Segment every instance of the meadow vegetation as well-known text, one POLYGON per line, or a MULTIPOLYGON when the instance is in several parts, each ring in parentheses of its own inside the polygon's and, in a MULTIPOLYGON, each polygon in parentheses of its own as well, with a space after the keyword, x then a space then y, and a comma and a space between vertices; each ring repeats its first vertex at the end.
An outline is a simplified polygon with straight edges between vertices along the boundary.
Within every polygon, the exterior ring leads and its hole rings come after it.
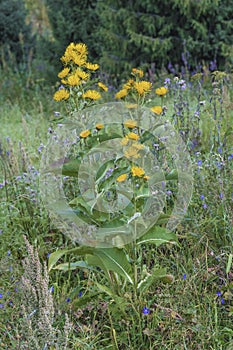
MULTIPOLYGON (((52 48, 59 53, 58 45, 68 45, 55 59, 61 65, 57 80, 44 78, 46 74, 53 76, 55 68, 47 64, 39 70, 41 58, 33 59, 28 51, 19 64, 17 56, 22 57, 19 44, 16 56, 9 49, 2 54, 0 73, 0 118, 1 122, 0 143, 0 349, 48 350, 61 349, 88 350, 114 349, 187 350, 229 350, 233 349, 232 308, 233 288, 233 186, 233 82, 229 59, 225 69, 219 70, 208 63, 194 69, 187 64, 173 72, 163 65, 157 70, 143 64, 136 66, 130 61, 122 66, 123 73, 121 77, 112 64, 112 71, 105 72, 106 55, 95 58, 97 43, 90 50, 90 62, 86 45, 82 43, 68 43, 59 29, 60 42, 53 42, 52 48), (106 241, 89 241, 84 234, 84 243, 72 236, 51 217, 44 197, 47 192, 42 187, 42 158, 52 141, 57 139, 56 130, 70 123, 82 123, 90 108, 100 112, 102 103, 112 106, 113 102, 124 105, 123 111, 140 114, 145 108, 152 121, 151 128, 161 120, 169 122, 181 139, 190 158, 193 178, 191 199, 186 202, 185 215, 172 232, 166 228, 177 200, 179 178, 172 158, 166 148, 166 140, 156 139, 132 117, 112 129, 107 123, 108 117, 104 113, 82 130, 68 154, 70 162, 64 162, 61 167, 62 183, 69 206, 84 223, 105 229, 106 241), (96 173, 96 192, 110 203, 114 203, 119 187, 132 183, 134 195, 120 215, 97 212, 95 204, 87 205, 77 184, 77 175, 81 170, 80 159, 100 143, 119 138, 124 151, 123 156, 105 163, 96 173), (148 155, 144 150, 157 157, 167 184, 163 206, 157 220, 143 236, 139 236, 131 223, 146 204, 149 196, 150 177, 140 161, 148 155), (115 230, 123 224, 136 235, 132 242, 115 235, 115 230), (111 247, 114 238, 116 245, 111 247)), ((88 8, 89 21, 93 10, 103 9, 101 20, 110 26, 106 6, 113 6, 110 1, 88 8)), ((196 10, 196 17, 205 22, 205 11, 217 2, 204 1, 207 6, 196 10)), ((188 0, 182 8, 173 0, 173 7, 187 17, 190 9, 188 0)), ((52 175, 56 176, 57 159, 51 153, 52 175)), ((144 8, 137 11, 151 11, 150 2, 145 1, 144 8)), ((133 20, 130 16, 130 21, 125 23, 128 35, 133 20)), ((54 1, 48 1, 51 10, 56 5, 54 1)), ((56 18, 50 21, 56 29, 56 18)), ((66 13, 59 13, 60 22, 66 13)), ((47 29, 51 36, 51 28, 48 23, 47 29)), ((225 58, 229 51, 225 46, 225 58)), ((28 8, 33 3, 26 1, 28 8)), ((218 16, 225 17, 221 10, 218 16)), ((114 123, 117 114, 113 111, 114 123)), ((124 16, 128 8, 122 10, 124 16)), ((38 47, 43 44, 37 40, 38 47)))

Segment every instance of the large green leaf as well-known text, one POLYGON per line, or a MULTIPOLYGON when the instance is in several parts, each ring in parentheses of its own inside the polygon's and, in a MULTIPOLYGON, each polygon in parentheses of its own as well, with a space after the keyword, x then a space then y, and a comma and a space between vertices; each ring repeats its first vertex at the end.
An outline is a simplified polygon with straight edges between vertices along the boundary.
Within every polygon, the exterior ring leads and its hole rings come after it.
POLYGON ((92 254, 96 256, 100 259, 102 267, 104 265, 104 269, 108 271, 109 270, 116 273, 120 275, 125 279, 133 285, 133 281, 131 271, 131 266, 123 249, 115 248, 104 248, 100 249, 94 249, 92 253, 92 254))
POLYGON ((58 250, 50 254, 48 264, 48 269, 49 271, 54 268, 55 265, 61 257, 62 257, 66 254, 76 253, 76 254, 80 255, 91 254, 94 248, 90 247, 78 247, 76 248, 70 249, 66 249, 58 250))
POLYGON ((153 226, 149 231, 137 240, 137 244, 143 244, 147 243, 154 244, 157 246, 159 246, 162 244, 167 243, 171 243, 176 244, 177 242, 177 238, 175 234, 171 232, 170 232, 165 228, 158 226, 153 226))

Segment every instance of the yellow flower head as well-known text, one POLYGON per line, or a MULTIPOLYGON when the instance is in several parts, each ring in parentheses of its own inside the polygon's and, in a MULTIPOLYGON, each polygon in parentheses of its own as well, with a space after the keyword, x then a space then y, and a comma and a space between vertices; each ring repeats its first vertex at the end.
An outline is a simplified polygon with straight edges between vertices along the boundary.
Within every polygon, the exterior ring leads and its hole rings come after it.
POLYGON ((85 58, 83 58, 79 55, 75 55, 75 57, 73 59, 74 63, 80 67, 85 66, 85 62, 86 62, 85 58))
POLYGON ((62 79, 67 76, 70 70, 70 68, 66 67, 58 74, 58 77, 62 79))
POLYGON ((124 122, 124 126, 130 129, 132 129, 136 127, 137 125, 137 121, 133 120, 128 120, 124 122))
POLYGON ((140 95, 144 95, 144 94, 149 92, 150 90, 151 92, 152 84, 152 83, 145 81, 139 81, 141 82, 136 82, 134 83, 134 87, 138 93, 140 95))
POLYGON ((73 74, 69 76, 68 77, 66 81, 66 85, 67 84, 71 86, 76 86, 80 84, 80 78, 75 74, 73 74))
POLYGON ((134 140, 136 141, 140 138, 139 135, 133 132, 130 132, 127 136, 129 139, 134 140))
POLYGON ((79 66, 81 66, 85 65, 87 56, 87 48, 85 44, 80 43, 78 44, 70 43, 67 47, 64 54, 61 59, 64 64, 66 65, 71 62, 73 62, 79 66))
POLYGON ((140 69, 134 68, 132 69, 132 73, 138 75, 141 79, 144 75, 144 72, 140 69))
POLYGON ((87 90, 86 92, 82 94, 82 97, 86 99, 97 100, 101 98, 101 96, 99 92, 95 90, 87 90))
POLYGON ((76 69, 75 74, 76 76, 83 80, 88 80, 90 76, 90 74, 86 72, 85 72, 79 68, 80 69, 76 69))
POLYGON ((104 124, 100 123, 96 124, 96 129, 99 130, 103 129, 104 128, 104 124))
POLYGON ((82 56, 86 56, 88 54, 87 47, 86 45, 82 43, 79 43, 75 45, 75 50, 82 56))
POLYGON ((98 69, 99 69, 99 65, 98 64, 94 64, 90 63, 87 62, 85 65, 87 69, 95 71, 98 69))
POLYGON ((80 137, 85 138, 86 138, 91 134, 90 130, 85 130, 80 133, 80 137))
POLYGON ((121 144, 121 145, 126 146, 128 144, 129 140, 127 136, 123 138, 122 137, 121 144))
POLYGON ((159 87, 161 88, 157 88, 155 91, 156 94, 160 96, 163 96, 167 93, 168 89, 164 87, 159 87))
POLYGON ((147 181, 151 178, 150 177, 146 175, 142 178, 147 181))
POLYGON ((98 82, 98 85, 102 90, 107 91, 108 91, 108 87, 104 84, 102 82, 98 82))
POLYGON ((133 142, 132 144, 132 148, 133 147, 138 150, 140 150, 144 149, 144 145, 142 145, 142 144, 137 142, 133 142))
POLYGON ((162 107, 160 106, 155 106, 151 108, 151 111, 158 115, 160 115, 163 111, 162 107))
POLYGON ((141 167, 134 166, 131 168, 132 176, 137 177, 135 176, 140 177, 144 176, 145 172, 141 167))
POLYGON ((127 178, 127 174, 123 174, 119 176, 116 180, 118 182, 124 182, 127 178))
POLYGON ((138 150, 132 147, 130 147, 124 152, 124 156, 129 159, 133 158, 136 159, 140 158, 141 156, 138 152, 138 150))
POLYGON ((132 87, 133 89, 134 81, 133 79, 129 79, 123 86, 123 89, 130 90, 132 87))
POLYGON ((128 92, 127 89, 123 89, 121 90, 115 94, 115 98, 117 99, 121 99, 127 96, 128 92))
POLYGON ((56 101, 67 100, 69 97, 69 91, 63 88, 61 89, 60 89, 57 91, 55 93, 53 97, 54 100, 56 101))

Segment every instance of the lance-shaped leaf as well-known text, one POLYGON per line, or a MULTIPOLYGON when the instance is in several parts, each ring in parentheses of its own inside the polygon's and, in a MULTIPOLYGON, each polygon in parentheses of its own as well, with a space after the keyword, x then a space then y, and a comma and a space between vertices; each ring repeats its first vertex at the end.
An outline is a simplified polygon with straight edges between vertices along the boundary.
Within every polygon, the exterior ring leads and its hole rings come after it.
POLYGON ((113 248, 104 248, 100 249, 94 249, 92 253, 93 255, 99 257, 97 258, 101 261, 101 265, 100 267, 104 268, 105 271, 111 271, 116 273, 120 275, 125 279, 132 284, 133 284, 133 282, 131 270, 131 266, 123 249, 113 248))
POLYGON ((54 268, 54 267, 60 258, 67 254, 75 253, 79 255, 91 254, 94 248, 90 247, 78 247, 76 248, 70 249, 66 249, 58 250, 50 254, 48 264, 48 269, 49 271, 54 268))

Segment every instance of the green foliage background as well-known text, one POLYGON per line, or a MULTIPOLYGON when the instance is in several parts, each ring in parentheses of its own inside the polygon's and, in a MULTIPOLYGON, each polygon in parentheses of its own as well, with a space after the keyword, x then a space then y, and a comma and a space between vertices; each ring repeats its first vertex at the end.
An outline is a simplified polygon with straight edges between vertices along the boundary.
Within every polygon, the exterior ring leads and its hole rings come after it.
POLYGON ((17 63, 18 63, 24 59, 28 55, 30 50, 33 46, 33 39, 31 33, 31 26, 26 23, 26 17, 27 13, 24 2, 23 0, 0 0, 0 47, 1 53, 0 64, 3 64, 9 60, 11 54, 12 52, 17 63))
POLYGON ((19 33, 23 34, 24 45, 28 48, 33 47, 34 57, 40 62, 45 61, 50 79, 56 79, 50 72, 59 70, 61 66, 58 58, 62 55, 67 45, 71 42, 85 42, 89 49, 90 60, 100 63, 103 70, 120 78, 131 68, 140 66, 154 72, 158 72, 165 67, 169 72, 180 71, 185 68, 191 70, 197 70, 204 66, 208 68, 211 61, 217 63, 217 69, 231 69, 232 65, 233 41, 233 25, 232 16, 233 0, 202 0, 198 1, 188 0, 165 0, 161 1, 143 0, 130 1, 116 0, 83 0, 69 0, 65 2, 61 0, 18 0, 0 0, 0 25, 1 33, 0 46, 5 50, 8 45, 19 61, 23 58, 22 43, 19 39, 19 33), (29 12, 27 20, 31 20, 33 26, 26 24, 26 14, 24 2, 29 12), (35 25, 38 30, 35 34, 35 25))

